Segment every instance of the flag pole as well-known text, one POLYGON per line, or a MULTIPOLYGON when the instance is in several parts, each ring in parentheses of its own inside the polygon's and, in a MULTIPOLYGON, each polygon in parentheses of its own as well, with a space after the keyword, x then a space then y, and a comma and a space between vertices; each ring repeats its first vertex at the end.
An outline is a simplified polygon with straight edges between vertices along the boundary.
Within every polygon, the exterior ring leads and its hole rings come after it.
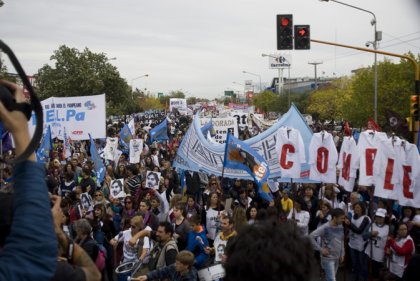
POLYGON ((226 136, 225 151, 224 155, 224 159, 222 167, 222 173, 220 182, 222 183, 224 178, 225 164, 227 159, 227 155, 229 139, 229 131, 227 131, 226 136))

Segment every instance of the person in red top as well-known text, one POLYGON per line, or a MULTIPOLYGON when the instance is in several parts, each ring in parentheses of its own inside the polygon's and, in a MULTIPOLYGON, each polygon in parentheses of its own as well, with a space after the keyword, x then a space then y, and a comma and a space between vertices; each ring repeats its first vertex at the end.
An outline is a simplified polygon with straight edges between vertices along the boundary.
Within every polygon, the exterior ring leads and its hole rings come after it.
POLYGON ((402 278, 404 271, 415 251, 414 243, 412 238, 408 234, 408 227, 404 222, 398 225, 396 238, 394 239, 390 237, 388 239, 385 248, 385 254, 390 256, 390 261, 389 270, 390 272, 386 275, 384 280, 388 280, 392 278, 402 278))

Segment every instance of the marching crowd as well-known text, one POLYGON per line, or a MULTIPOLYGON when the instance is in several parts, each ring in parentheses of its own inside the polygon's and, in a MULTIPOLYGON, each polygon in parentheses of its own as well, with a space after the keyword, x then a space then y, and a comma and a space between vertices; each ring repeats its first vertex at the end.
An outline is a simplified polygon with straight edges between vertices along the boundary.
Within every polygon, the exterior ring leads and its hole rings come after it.
MULTIPOLYGON (((335 280, 339 266, 350 269, 353 280, 365 281, 370 276, 377 280, 413 280, 419 263, 420 245, 420 209, 399 206, 397 202, 374 198, 370 187, 356 186, 354 192, 348 194, 339 185, 297 184, 279 184, 279 190, 273 194, 273 201, 269 202, 260 197, 255 183, 249 180, 231 179, 190 171, 185 172, 185 189, 181 183, 180 174, 171 167, 177 150, 190 121, 189 117, 174 117, 169 128, 170 141, 147 143, 149 126, 158 123, 139 120, 136 124, 136 137, 146 140, 139 164, 130 164, 127 154, 122 154, 118 162, 106 161, 106 173, 103 182, 98 182, 93 162, 90 158, 88 141, 72 142, 72 157, 63 158, 63 144, 56 139, 46 166, 47 174, 45 181, 51 199, 53 225, 58 243, 58 264, 54 280, 127 280, 127 274, 114 272, 122 265, 142 263, 134 280, 197 280, 197 271, 222 264, 226 270, 226 280, 246 280, 258 276, 264 280, 282 280, 281 276, 290 274, 290 280, 309 280, 314 277, 335 280), (157 189, 149 188, 146 184, 147 171, 160 172, 157 189), (118 196, 119 192, 114 193, 112 183, 117 179, 122 179, 123 198, 118 196), (315 259, 321 267, 317 274, 312 270, 315 259), (84 200, 92 201, 85 205, 84 200)), ((9 167, 3 169, 2 191, 15 189, 19 174, 12 175, 9 167)), ((13 224, 11 219, 5 217, 13 206, 2 204, 2 226, 13 224)), ((108 123, 108 136, 114 137, 124 122, 108 123)), ((34 191, 27 189, 28 197, 34 191)), ((96 143, 99 150, 101 142, 96 143)), ((0 241, 4 245, 6 238, 0 241)))

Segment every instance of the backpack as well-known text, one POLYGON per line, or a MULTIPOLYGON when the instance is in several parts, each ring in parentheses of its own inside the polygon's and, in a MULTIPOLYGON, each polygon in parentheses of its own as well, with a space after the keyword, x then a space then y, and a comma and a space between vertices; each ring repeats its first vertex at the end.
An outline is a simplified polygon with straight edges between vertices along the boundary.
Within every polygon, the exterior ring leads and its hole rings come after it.
POLYGON ((105 269, 106 259, 107 255, 106 250, 102 245, 98 245, 99 248, 97 257, 95 262, 98 269, 101 271, 105 269))

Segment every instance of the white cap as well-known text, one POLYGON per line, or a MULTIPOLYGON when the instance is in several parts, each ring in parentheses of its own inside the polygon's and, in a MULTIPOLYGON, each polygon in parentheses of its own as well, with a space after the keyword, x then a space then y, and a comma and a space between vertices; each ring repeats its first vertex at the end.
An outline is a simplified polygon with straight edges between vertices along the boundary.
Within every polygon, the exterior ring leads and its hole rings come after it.
POLYGON ((375 214, 375 216, 377 216, 385 218, 387 214, 387 211, 385 209, 381 208, 377 209, 377 210, 375 214))

